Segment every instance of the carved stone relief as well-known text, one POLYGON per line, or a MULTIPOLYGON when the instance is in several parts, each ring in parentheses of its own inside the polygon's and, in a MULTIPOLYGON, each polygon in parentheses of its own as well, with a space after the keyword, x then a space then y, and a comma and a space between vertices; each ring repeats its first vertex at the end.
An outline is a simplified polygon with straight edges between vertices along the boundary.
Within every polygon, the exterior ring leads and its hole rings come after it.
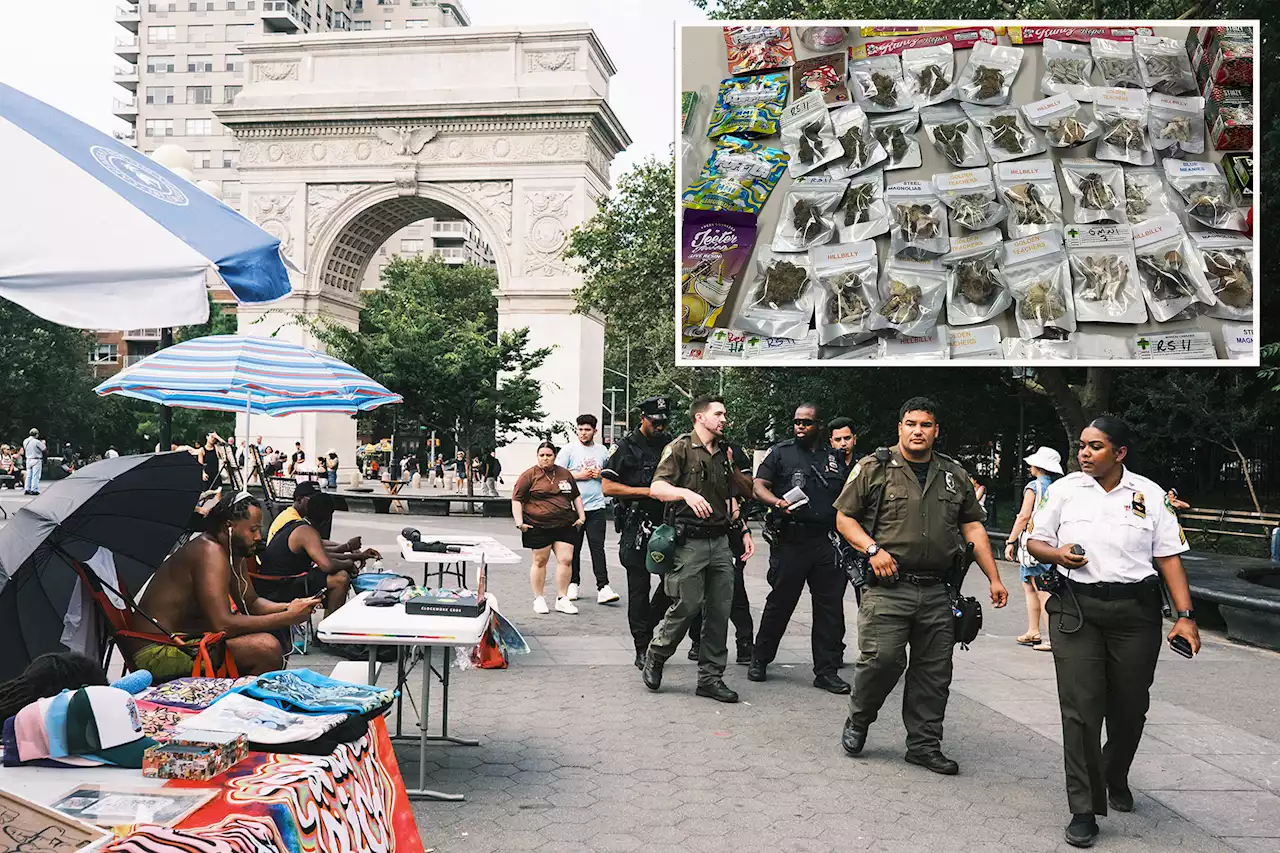
POLYGON ((254 82, 269 81, 275 82, 284 81, 297 81, 299 73, 299 64, 295 62, 273 62, 269 63, 254 63, 253 68, 253 78, 254 82))
POLYGON ((310 185, 307 190, 307 242, 309 247, 314 245, 323 227, 328 221, 331 214, 344 202, 353 196, 374 186, 369 183, 357 183, 353 184, 322 184, 310 185))
POLYGON ((281 251, 293 260, 293 230, 291 226, 292 210, 295 192, 257 195, 253 197, 252 206, 253 219, 266 231, 281 241, 281 251))
POLYGON ((561 255, 567 241, 568 231, 565 221, 569 214, 572 191, 527 191, 525 195, 527 230, 525 242, 526 252, 524 274, 530 276, 545 276, 550 277, 569 273, 561 255))
POLYGON ((512 204, 513 190, 511 181, 479 181, 477 182, 440 182, 438 185, 452 190, 466 197, 485 211, 496 226, 504 243, 510 245, 512 241, 512 204))
POLYGON ((531 51, 526 54, 526 72, 537 72, 574 71, 576 67, 577 51, 531 51))
MULTIPOLYGON (((588 144, 586 133, 561 134, 438 136, 434 142, 422 141, 414 160, 423 163, 528 163, 573 161, 588 162, 603 174, 607 174, 607 158, 588 144)), ((401 150, 412 150, 413 139, 406 140, 402 149, 398 134, 396 143, 385 143, 381 139, 362 140, 290 141, 246 140, 241 145, 241 163, 248 166, 264 165, 343 164, 367 163, 380 164, 403 161, 405 155, 396 153, 401 150)))

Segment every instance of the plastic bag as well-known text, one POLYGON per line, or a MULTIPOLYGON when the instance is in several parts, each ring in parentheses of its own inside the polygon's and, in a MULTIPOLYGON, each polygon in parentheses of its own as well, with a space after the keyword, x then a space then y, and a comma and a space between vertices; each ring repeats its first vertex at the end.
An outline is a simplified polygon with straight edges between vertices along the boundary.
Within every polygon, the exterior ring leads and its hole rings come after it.
POLYGON ((976 42, 973 47, 967 62, 960 74, 957 83, 958 98, 966 103, 993 106, 1003 105, 1008 102, 1012 85, 1021 64, 1024 50, 1018 47, 995 45, 984 42, 976 42))
POLYGON ((722 28, 727 51, 729 73, 735 75, 747 74, 756 71, 791 67, 796 59, 789 26, 732 26, 722 28))
POLYGON ((884 169, 889 170, 919 167, 922 163, 921 145, 916 135, 920 119, 919 111, 913 108, 911 111, 895 114, 886 114, 869 117, 873 134, 886 152, 887 158, 884 169))
POLYGON ((1090 100, 1092 96, 1092 76, 1093 60, 1089 44, 1072 43, 1051 39, 1044 39, 1042 50, 1045 72, 1041 81, 1041 90, 1046 95, 1067 94, 1077 100, 1090 100))
POLYGON ((996 163, 1025 157, 1045 152, 1045 146, 1033 133, 1023 118, 1018 107, 1011 105, 998 107, 966 106, 962 109, 980 130, 991 162, 996 163))
POLYGON ((902 336, 919 336, 931 334, 936 328, 945 297, 946 273, 937 259, 917 260, 892 256, 886 263, 878 283, 877 297, 871 322, 872 330, 894 329, 902 336))
POLYGON ((1166 178, 1169 184, 1182 199, 1186 214, 1191 218, 1211 228, 1235 231, 1246 231, 1248 226, 1244 213, 1235 206, 1233 194, 1219 165, 1200 161, 1185 161, 1166 157, 1164 164, 1166 178))
POLYGON ((1143 292, 1152 316, 1158 322, 1166 322, 1177 317, 1198 302, 1211 306, 1217 301, 1207 282, 1202 259, 1191 243, 1177 218, 1171 215, 1147 221, 1134 232, 1136 263, 1143 292))
POLYGON ((942 202, 950 211, 953 220, 971 232, 986 229, 1004 220, 1008 212, 997 196, 992 170, 986 167, 964 171, 934 174, 933 186, 942 202))
POLYGON ((1215 298, 1214 305, 1207 310, 1207 315, 1226 320, 1247 321, 1253 319, 1255 291, 1252 258, 1252 240, 1242 235, 1213 232, 1197 232, 1189 236, 1200 253, 1205 268, 1206 280, 1215 298))
POLYGON ((1101 129, 1092 116, 1090 108, 1082 105, 1069 94, 1062 94, 1024 105, 1022 109, 1031 125, 1044 130, 1047 143, 1053 148, 1071 148, 1092 140, 1100 135, 1101 129))
POLYGON ((997 188, 1008 211, 1006 230, 1010 239, 1017 239, 1061 227, 1063 223, 1061 195, 1052 160, 1041 159, 1003 163, 996 165, 996 178, 997 188))
POLYGON ((813 26, 799 28, 799 37, 802 43, 814 50, 822 50, 832 48, 841 45, 847 37, 847 28, 838 26, 813 26))
POLYGON ((1073 199, 1074 221, 1080 223, 1108 222, 1127 223, 1126 202, 1123 168, 1118 165, 1087 158, 1063 158, 1059 163, 1067 188, 1073 199))
POLYGON ((1106 88, 1095 90, 1094 98, 1095 114, 1101 128, 1101 133, 1095 152, 1096 158, 1140 165, 1153 165, 1154 155, 1149 139, 1147 123, 1148 101, 1146 93, 1139 89, 1106 88))
POLYGON ((907 87, 916 106, 921 107, 938 104, 956 97, 954 49, 949 43, 933 46, 902 50, 901 61, 907 87))
POLYGON ((884 175, 880 167, 851 178, 835 211, 837 234, 836 241, 841 244, 855 243, 886 233, 890 226, 889 212, 884 193, 884 175))
POLYGON ((1067 259, 1061 236, 1055 231, 1049 231, 1005 243, 1004 275, 1015 302, 1015 315, 1020 336, 1024 338, 1038 338, 1053 328, 1067 333, 1077 330, 1067 259))
POLYGON ((1090 43, 1093 58, 1106 87, 1137 88, 1144 88, 1131 42, 1099 38, 1093 38, 1090 43))
POLYGON ((780 118, 786 102, 789 85, 786 72, 725 79, 721 82, 715 106, 713 110, 707 136, 712 137, 733 134, 749 137, 756 136, 770 136, 778 132, 780 118))
POLYGON ((848 181, 825 177, 796 178, 785 191, 772 245, 774 252, 800 252, 830 242, 836 231, 834 210, 843 197, 848 181))
POLYGON ((681 295, 682 313, 682 334, 686 340, 704 340, 715 324, 735 280, 747 264, 756 235, 756 215, 743 212, 688 210, 683 214, 681 295))
POLYGON ((828 168, 828 174, 838 178, 853 175, 887 159, 887 153, 873 132, 867 116, 858 105, 852 104, 834 110, 830 113, 842 157, 828 168))
POLYGON ((950 250, 950 241, 946 221, 945 208, 929 183, 918 181, 908 181, 889 186, 884 193, 891 219, 891 253, 895 256, 923 259, 944 254, 950 250))
POLYGON ((716 145, 698 177, 682 194, 683 207, 708 210, 735 210, 756 214, 760 212, 784 171, 788 158, 786 152, 738 137, 724 136, 717 140, 716 145))
POLYGON ((1074 304, 1077 322, 1144 323, 1147 318, 1147 311, 1140 288, 1133 247, 1131 227, 1123 225, 1076 224, 1067 228, 1065 241, 1071 274, 1074 304))
POLYGON ((948 322, 951 326, 970 325, 988 321, 1002 314, 1013 302, 1000 267, 1003 260, 1003 246, 999 229, 990 230, 952 240, 952 252, 942 258, 942 262, 947 271, 946 305, 948 322))
POLYGON ((794 177, 802 176, 842 156, 843 152, 822 93, 814 92, 793 102, 784 112, 782 120, 781 140, 783 148, 789 154, 788 173, 794 177))
POLYGON ((751 281, 744 306, 733 320, 734 329, 771 337, 802 338, 808 330, 814 309, 809 267, 809 256, 805 254, 777 254, 763 247, 757 252, 755 277, 751 281))
POLYGON ((1157 36, 1135 35, 1133 42, 1133 49, 1143 87, 1158 93, 1177 95, 1193 93, 1197 90, 1196 80, 1185 45, 1181 40, 1157 36))
POLYGON ((1163 173, 1159 168, 1125 168, 1124 173, 1126 201, 1126 215, 1132 225, 1160 216, 1171 215, 1175 212, 1165 185, 1163 173))
POLYGON ((911 93, 904 79, 901 61, 896 54, 856 60, 850 64, 850 87, 855 101, 868 113, 895 112, 910 109, 914 104, 911 93))
POLYGON ((968 168, 987 165, 988 161, 986 152, 981 140, 981 133, 958 104, 946 104, 925 108, 920 113, 926 134, 935 147, 950 164, 958 168, 968 168))
POLYGON ((853 243, 843 243, 812 249, 810 255, 815 297, 816 323, 820 345, 851 345, 871 334, 869 326, 877 296, 877 281, 878 267, 875 242, 870 240, 853 243))
POLYGON ((1204 98, 1200 96, 1184 97, 1162 94, 1153 94, 1149 100, 1148 125, 1152 147, 1166 157, 1178 157, 1184 154, 1203 154, 1205 146, 1204 98))

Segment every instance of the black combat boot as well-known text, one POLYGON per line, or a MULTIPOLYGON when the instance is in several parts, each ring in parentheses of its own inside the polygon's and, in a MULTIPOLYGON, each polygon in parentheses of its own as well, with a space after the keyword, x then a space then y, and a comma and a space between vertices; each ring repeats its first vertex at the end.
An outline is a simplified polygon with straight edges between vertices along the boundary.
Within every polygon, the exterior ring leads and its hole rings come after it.
POLYGON ((656 691, 660 688, 662 680, 664 661, 655 657, 652 652, 648 652, 644 664, 642 672, 642 677, 645 684, 651 691, 656 691))
POLYGON ((739 699, 738 694, 726 686, 722 680, 717 679, 716 681, 705 684, 699 684, 696 689, 696 695, 711 698, 724 703, 736 703, 739 699))
POLYGON ((846 720, 843 728, 841 740, 842 746, 849 755, 856 756, 862 752, 868 733, 867 728, 859 728, 850 716, 846 720))
POLYGON ((1080 814, 1073 814, 1071 821, 1065 830, 1065 839, 1071 846, 1085 848, 1093 846, 1099 834, 1099 827, 1093 813, 1084 813, 1080 814))
POLYGON ((749 639, 744 641, 741 640, 737 642, 737 649, 736 664, 741 665, 750 665, 753 653, 753 644, 749 639))

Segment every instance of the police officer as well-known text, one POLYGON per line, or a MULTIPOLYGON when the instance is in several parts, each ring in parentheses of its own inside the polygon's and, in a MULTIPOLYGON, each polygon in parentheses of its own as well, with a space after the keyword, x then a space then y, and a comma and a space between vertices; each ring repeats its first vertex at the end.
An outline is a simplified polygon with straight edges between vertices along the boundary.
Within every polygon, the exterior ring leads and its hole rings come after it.
MULTIPOLYGON (((650 643, 643 671, 643 681, 650 690, 659 690, 664 665, 686 633, 691 619, 706 605, 701 636, 697 694, 723 702, 736 702, 739 696, 724 684, 723 675, 727 659, 727 626, 733 591, 734 557, 728 541, 731 529, 732 498, 751 495, 751 479, 735 469, 732 453, 722 442, 727 417, 722 398, 706 396, 694 399, 690 412, 694 422, 693 431, 672 441, 663 452, 650 489, 651 496, 669 504, 677 534, 671 569, 663 578, 664 589, 672 601, 650 643)), ((749 531, 741 534, 747 560, 755 552, 749 531)))
POLYGON ((836 694, 849 694, 851 686, 838 676, 845 630, 843 599, 846 577, 836 566, 830 534, 835 528, 836 511, 832 503, 839 497, 847 471, 837 451, 825 439, 817 405, 805 402, 795 409, 793 421, 794 437, 775 444, 757 471, 753 486, 756 498, 775 511, 777 543, 771 547, 771 558, 777 557, 775 577, 762 614, 753 656, 747 675, 749 680, 762 682, 807 582, 813 604, 812 646, 814 686, 836 694), (795 506, 784 497, 797 488, 808 501, 795 506))
POLYGON ((1079 848, 1092 846, 1099 832, 1095 816, 1108 814, 1108 806, 1125 813, 1135 807, 1127 776, 1142 734, 1163 633, 1161 577, 1167 586, 1177 619, 1166 638, 1190 657, 1201 647, 1186 577, 1179 555, 1189 549, 1170 500, 1156 482, 1131 472, 1124 464, 1130 443, 1130 428, 1117 418, 1105 416, 1096 419, 1081 433, 1077 458, 1082 469, 1050 485, 1045 503, 1037 512, 1027 547, 1034 559, 1056 567, 1048 585, 1053 591, 1046 603, 1062 715, 1067 795, 1072 818, 1064 833, 1068 843, 1079 848), (1105 748, 1100 744, 1104 721, 1107 735, 1105 748))
POLYGON ((857 437, 851 418, 840 416, 829 422, 828 427, 829 437, 831 445, 839 454, 846 466, 846 470, 854 465, 854 455, 856 451, 857 437))
POLYGON ((900 409, 897 444, 858 461, 836 503, 838 532, 855 548, 867 554, 877 582, 863 591, 858 624, 859 657, 855 665, 850 711, 842 732, 842 745, 851 756, 860 754, 881 706, 906 669, 902 714, 907 732, 907 761, 941 774, 954 775, 960 767, 940 751, 944 717, 952 674, 954 631, 953 615, 944 577, 956 556, 964 553, 965 541, 973 543, 978 564, 989 580, 991 600, 998 609, 1007 602, 983 524, 985 517, 962 465, 932 450, 939 433, 938 406, 926 397, 910 398, 900 409), (869 531, 860 523, 873 513, 877 521, 869 531))
POLYGON ((604 496, 615 498, 615 514, 619 535, 619 557, 627 573, 628 593, 628 622, 635 646, 637 668, 643 668, 644 660, 654 629, 671 603, 660 583, 650 595, 651 577, 645 565, 645 547, 650 531, 662 523, 663 507, 661 502, 650 497, 649 488, 661 454, 671 439, 666 430, 670 409, 667 397, 657 396, 645 399, 639 405, 641 420, 640 427, 617 442, 606 466, 601 472, 604 496))

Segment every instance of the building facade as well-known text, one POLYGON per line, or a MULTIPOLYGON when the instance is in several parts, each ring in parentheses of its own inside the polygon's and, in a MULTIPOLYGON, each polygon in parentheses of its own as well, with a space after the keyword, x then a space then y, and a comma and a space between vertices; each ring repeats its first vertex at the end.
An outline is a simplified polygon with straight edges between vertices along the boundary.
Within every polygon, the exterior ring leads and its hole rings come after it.
POLYGON ((381 275, 394 256, 409 258, 436 255, 446 264, 453 266, 468 264, 482 266, 493 269, 495 265, 493 251, 484 241, 475 225, 467 220, 446 220, 433 218, 419 221, 398 231, 381 246, 366 270, 361 282, 361 290, 381 287, 381 275))

